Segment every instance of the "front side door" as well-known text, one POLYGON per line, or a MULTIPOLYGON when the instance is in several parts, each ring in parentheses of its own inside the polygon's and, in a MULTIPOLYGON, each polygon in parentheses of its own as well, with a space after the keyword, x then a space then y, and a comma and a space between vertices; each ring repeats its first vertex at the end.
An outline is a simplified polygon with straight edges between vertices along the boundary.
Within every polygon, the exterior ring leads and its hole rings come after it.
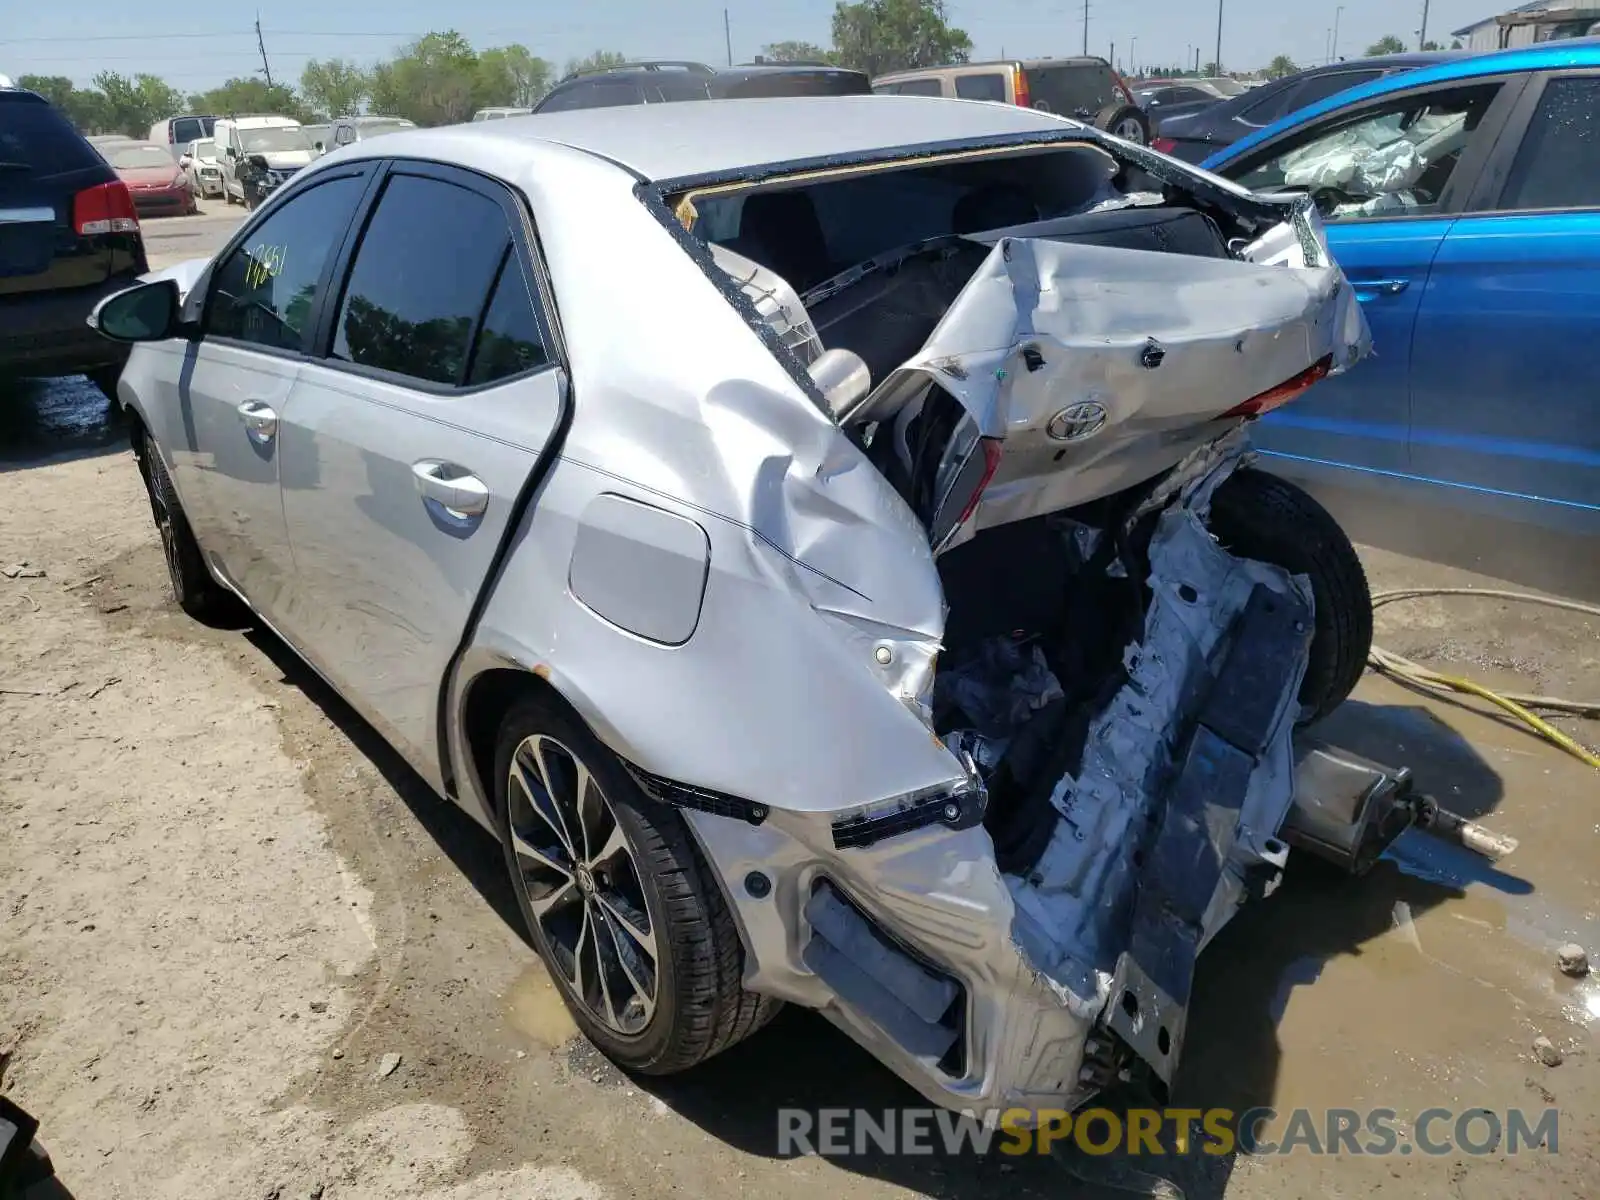
POLYGON ((1524 95, 1470 209, 1443 242, 1422 306, 1414 346, 1412 450, 1417 473, 1447 485, 1478 491, 1482 502, 1512 518, 1600 532, 1600 380, 1595 371, 1595 345, 1600 339, 1600 126, 1600 72, 1572 72, 1534 79, 1524 95))
POLYGON ((305 367, 281 424, 282 506, 296 567, 295 596, 282 630, 432 783, 439 782, 437 722, 440 687, 528 483, 557 425, 564 401, 564 375, 555 365, 531 231, 522 202, 500 183, 456 169, 407 162, 390 168, 319 331, 319 355, 305 367))
POLYGON ((179 377, 179 408, 191 454, 174 457, 192 526, 207 556, 262 614, 272 621, 291 569, 278 489, 280 423, 302 369, 317 307, 336 250, 345 237, 371 175, 360 167, 331 174, 295 195, 243 231, 212 272, 203 315, 201 340, 187 348, 179 377))
POLYGON ((1397 93, 1317 120, 1251 152, 1220 172, 1260 192, 1308 192, 1324 213, 1330 247, 1362 302, 1372 333, 1374 354, 1346 375, 1320 384, 1299 401, 1264 417, 1253 438, 1262 451, 1301 462, 1308 472, 1358 470, 1404 473, 1410 469, 1409 444, 1412 341, 1418 310, 1436 254, 1455 219, 1461 196, 1475 178, 1505 111, 1502 80, 1397 93))

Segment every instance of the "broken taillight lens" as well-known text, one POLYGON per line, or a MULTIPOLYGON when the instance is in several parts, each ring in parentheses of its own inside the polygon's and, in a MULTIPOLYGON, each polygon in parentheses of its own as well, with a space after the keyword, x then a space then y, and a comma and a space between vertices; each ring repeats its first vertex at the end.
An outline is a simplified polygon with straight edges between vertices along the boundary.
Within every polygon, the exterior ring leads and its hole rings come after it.
POLYGON ((984 457, 984 465, 982 474, 975 488, 966 503, 956 523, 957 527, 965 523, 974 513, 986 488, 992 481, 999 467, 1003 450, 1002 439, 985 437, 980 439, 980 447, 984 457))
POLYGON ((1333 359, 1331 353, 1300 373, 1283 383, 1265 391, 1222 414, 1220 419, 1257 417, 1290 402, 1318 382, 1327 377, 1331 370, 1333 359))
POLYGON ((1175 140, 1169 138, 1157 137, 1151 141, 1150 145, 1151 149, 1164 154, 1171 154, 1176 148, 1177 144, 1175 140))

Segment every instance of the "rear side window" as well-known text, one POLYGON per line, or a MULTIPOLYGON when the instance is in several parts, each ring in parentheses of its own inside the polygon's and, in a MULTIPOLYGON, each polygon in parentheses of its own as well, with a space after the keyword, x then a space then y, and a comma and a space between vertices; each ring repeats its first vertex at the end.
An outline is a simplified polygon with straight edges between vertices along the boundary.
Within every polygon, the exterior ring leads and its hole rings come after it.
POLYGON ((467 376, 468 385, 479 385, 514 376, 546 365, 549 361, 543 333, 536 316, 529 287, 515 249, 508 249, 503 268, 487 311, 467 376))
POLYGON ((255 228, 218 268, 205 316, 206 333, 263 346, 298 351, 304 349, 313 301, 330 255, 343 237, 365 187, 365 178, 341 177, 319 184, 291 197, 255 228))
POLYGON ((1588 208, 1600 207, 1600 129, 1595 121, 1596 105, 1600 103, 1600 77, 1553 78, 1547 85, 1519 149, 1498 208, 1505 210, 1588 208))
POLYGON ((929 77, 904 80, 881 85, 872 89, 879 94, 938 96, 943 94, 941 80, 936 77, 929 77))
POLYGON ((475 190, 433 178, 400 174, 391 176, 357 250, 340 307, 331 354, 335 359, 436 384, 455 385, 465 377, 473 334, 512 239, 501 205, 475 190))
POLYGON ((199 118, 177 118, 169 123, 171 131, 170 140, 178 144, 184 144, 207 135, 203 125, 199 118))
POLYGON ((635 105, 644 102, 644 96, 640 88, 632 82, 614 81, 597 81, 592 83, 581 84, 570 89, 552 94, 541 107, 541 111, 555 111, 635 105))
POLYGON ((1263 125, 1271 123, 1289 112, 1304 108, 1350 89, 1364 85, 1381 77, 1384 72, 1372 70, 1339 72, 1314 77, 1301 83, 1298 88, 1287 88, 1281 100, 1281 111, 1265 120, 1260 120, 1251 115, 1250 123, 1263 125))
POLYGON ((58 111, 48 104, 31 96, 0 94, 0 165, 0 183, 3 187, 6 174, 26 170, 36 179, 96 167, 104 168, 98 154, 58 111))
POLYGON ((1032 105, 1037 108, 1068 117, 1093 117, 1110 104, 1122 100, 1116 89, 1109 68, 1090 63, 1081 65, 1040 66, 1027 68, 1026 74, 1032 105))
POLYGON ((956 97, 965 99, 1006 102, 1009 98, 1005 76, 998 71, 979 74, 959 75, 954 78, 956 97))

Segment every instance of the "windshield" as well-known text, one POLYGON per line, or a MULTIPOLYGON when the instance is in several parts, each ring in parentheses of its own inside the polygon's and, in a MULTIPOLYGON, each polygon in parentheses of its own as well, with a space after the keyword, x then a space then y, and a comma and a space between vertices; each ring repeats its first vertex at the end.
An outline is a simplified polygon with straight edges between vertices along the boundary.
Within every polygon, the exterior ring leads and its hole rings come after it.
POLYGON ((1220 96, 1229 98, 1244 94, 1247 89, 1237 81, 1231 78, 1213 78, 1205 81, 1205 85, 1216 92, 1220 96))
POLYGON ((105 153, 112 166, 119 169, 157 168, 161 167, 172 168, 174 164, 172 157, 166 150, 152 145, 119 144, 106 147, 105 153))
POLYGON ((301 126, 237 130, 246 152, 253 153, 289 151, 310 151, 312 147, 301 126))
POLYGON ((191 152, 194 157, 208 160, 216 158, 216 149, 214 140, 210 138, 196 140, 191 152))

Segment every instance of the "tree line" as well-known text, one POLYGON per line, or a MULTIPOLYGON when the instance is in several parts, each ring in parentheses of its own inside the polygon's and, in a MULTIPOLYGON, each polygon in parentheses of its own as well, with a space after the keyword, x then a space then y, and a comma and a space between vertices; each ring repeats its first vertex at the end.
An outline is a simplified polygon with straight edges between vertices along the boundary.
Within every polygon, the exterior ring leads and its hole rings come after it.
MULTIPOLYGON (((392 56, 368 67, 342 58, 307 61, 296 87, 254 75, 233 78, 208 91, 185 94, 155 73, 98 72, 85 88, 62 76, 22 75, 17 84, 43 94, 85 133, 120 133, 142 137, 159 120, 182 113, 277 113, 309 123, 362 113, 403 117, 425 126, 465 122, 480 108, 500 106, 530 107, 566 74, 628 62, 631 57, 615 50, 598 50, 584 58, 567 61, 563 69, 518 43, 477 50, 456 30, 431 32, 402 47, 392 56)), ((832 45, 826 48, 796 41, 765 46, 762 56, 771 61, 826 61, 876 74, 913 67, 967 61, 973 45, 966 31, 950 26, 945 0, 840 0, 832 17, 832 45)))

